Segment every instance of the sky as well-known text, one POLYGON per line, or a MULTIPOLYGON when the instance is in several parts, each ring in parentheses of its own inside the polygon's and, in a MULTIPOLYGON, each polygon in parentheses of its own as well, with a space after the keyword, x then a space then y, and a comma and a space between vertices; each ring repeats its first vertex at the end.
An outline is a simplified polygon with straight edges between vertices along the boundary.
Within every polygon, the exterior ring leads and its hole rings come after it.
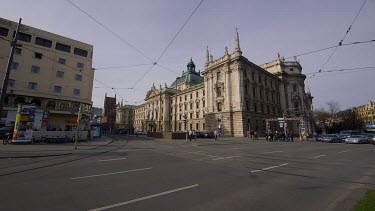
MULTIPOLYGON (((283 56, 288 57, 338 44, 351 24, 362 5, 363 0, 280 0, 205 0, 200 6, 163 55, 162 53, 197 6, 202 0, 106 0, 70 0, 121 38, 121 40, 75 7, 66 0, 0 0, 0 17, 17 22, 20 17, 24 24, 90 44, 94 46, 93 66, 96 70, 92 100, 95 107, 103 107, 105 93, 110 96, 116 95, 119 100, 123 99, 125 104, 141 104, 147 92, 153 84, 157 87, 171 84, 177 76, 181 75, 191 56, 198 70, 204 71, 206 45, 215 59, 223 56, 227 45, 230 53, 234 51, 235 31, 238 27, 241 49, 244 56, 257 65, 276 59, 278 51, 283 56), (161 56, 157 66, 151 65, 161 56), (110 67, 126 66, 121 68, 110 68, 110 67), (111 89, 104 85, 116 88, 111 89)), ((324 107, 327 101, 338 101, 343 109, 366 104, 370 99, 375 100, 375 68, 354 72, 320 73, 311 78, 311 74, 307 76, 306 83, 309 87, 314 98, 313 103, 316 108, 324 107)), ((375 67, 375 42, 339 47, 322 71, 365 67, 375 67)), ((368 0, 345 39, 343 43, 371 40, 375 40, 375 1, 368 0)), ((299 57, 304 74, 315 72, 321 69, 334 49, 324 51, 299 57)))

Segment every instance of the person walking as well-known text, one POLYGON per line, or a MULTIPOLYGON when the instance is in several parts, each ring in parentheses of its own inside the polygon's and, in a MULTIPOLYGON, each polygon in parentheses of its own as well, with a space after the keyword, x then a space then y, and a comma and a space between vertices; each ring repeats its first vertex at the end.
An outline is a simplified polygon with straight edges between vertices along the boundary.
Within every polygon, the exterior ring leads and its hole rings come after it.
POLYGON ((255 130, 254 132, 254 139, 257 140, 258 140, 258 134, 255 130))
POLYGON ((189 141, 191 142, 192 138, 192 131, 190 129, 188 133, 189 137, 189 141))
POLYGON ((214 131, 214 135, 215 141, 216 141, 218 137, 218 131, 216 130, 214 131))

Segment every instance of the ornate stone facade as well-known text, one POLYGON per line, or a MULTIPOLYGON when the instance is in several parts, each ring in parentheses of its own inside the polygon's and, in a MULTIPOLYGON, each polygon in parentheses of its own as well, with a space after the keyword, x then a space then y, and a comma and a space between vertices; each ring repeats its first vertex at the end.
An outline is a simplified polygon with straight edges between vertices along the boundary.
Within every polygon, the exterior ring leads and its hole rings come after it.
MULTIPOLYGON (((195 65, 191 59, 182 75, 171 86, 158 89, 153 85, 145 99, 146 103, 135 108, 135 128, 140 131, 184 131, 188 129, 199 131, 212 131, 220 128, 225 136, 233 136, 240 137, 245 135, 248 130, 254 130, 263 135, 266 131, 266 119, 282 117, 284 113, 286 117, 300 116, 304 118, 305 125, 300 126, 298 122, 288 122, 288 130, 293 130, 296 135, 301 127, 305 127, 307 133, 312 134, 312 114, 311 107, 313 98, 309 91, 305 92, 305 80, 306 76, 302 74, 302 67, 297 59, 293 61, 286 61, 282 57, 268 63, 258 66, 242 56, 238 32, 236 32, 235 50, 231 55, 228 51, 226 46, 224 56, 214 60, 207 47, 205 70, 201 73, 195 71, 195 65), (185 114, 188 122, 184 128, 183 118, 185 114)), ((277 123, 273 122, 270 126, 271 131, 282 130, 277 123)))

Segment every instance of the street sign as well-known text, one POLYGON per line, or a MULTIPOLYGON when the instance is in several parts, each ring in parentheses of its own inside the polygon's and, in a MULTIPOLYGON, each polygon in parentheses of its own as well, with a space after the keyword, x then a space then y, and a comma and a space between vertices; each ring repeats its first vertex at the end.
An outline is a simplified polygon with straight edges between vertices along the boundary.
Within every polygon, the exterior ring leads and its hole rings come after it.
POLYGON ((285 122, 281 121, 279 123, 280 128, 284 127, 284 123, 285 122))

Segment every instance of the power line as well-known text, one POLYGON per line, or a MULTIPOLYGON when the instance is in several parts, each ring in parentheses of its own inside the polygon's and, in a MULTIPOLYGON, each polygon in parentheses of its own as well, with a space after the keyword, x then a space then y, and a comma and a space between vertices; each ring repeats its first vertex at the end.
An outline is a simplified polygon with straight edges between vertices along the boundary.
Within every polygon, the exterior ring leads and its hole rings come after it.
POLYGON ((326 61, 323 65, 321 69, 318 71, 322 71, 328 63, 332 57, 335 53, 338 47, 342 45, 342 43, 346 37, 347 35, 350 31, 357 18, 362 10, 367 0, 365 0, 362 5, 360 9, 356 15, 354 19, 351 24, 347 30, 345 34, 337 46, 336 45, 334 49, 326 61))
POLYGON ((136 64, 134 65, 127 65, 119 66, 105 67, 93 68, 96 70, 103 70, 112 69, 127 68, 132 67, 143 66, 152 65, 150 64, 136 64))
POLYGON ((322 77, 328 77, 337 75, 346 74, 358 72, 370 71, 372 69, 360 69, 362 70, 350 71, 344 72, 332 74, 326 75, 322 75, 311 77, 310 76, 310 80, 312 77, 312 79, 322 77))
POLYGON ((154 61, 147 56, 135 47, 135 46, 128 42, 106 26, 102 23, 96 19, 91 15, 79 7, 71 1, 69 0, 65 0, 82 12, 86 15, 91 19, 97 23, 111 33, 124 43, 130 47, 138 52, 138 53, 151 62, 154 63, 154 61))
POLYGON ((204 1, 205 0, 201 0, 201 1, 196 7, 193 12, 192 12, 188 18, 169 43, 158 58, 154 64, 154 65, 149 68, 142 76, 142 77, 137 80, 132 87, 134 88, 152 69, 158 62, 162 57, 171 45, 180 33, 182 30, 186 25, 197 10, 204 1))
POLYGON ((313 74, 313 76, 318 73, 326 73, 337 72, 342 71, 353 70, 368 69, 374 69, 375 67, 375 66, 370 66, 368 67, 363 67, 351 68, 337 69, 333 70, 329 70, 318 72, 307 73, 304 75, 309 75, 313 74))

